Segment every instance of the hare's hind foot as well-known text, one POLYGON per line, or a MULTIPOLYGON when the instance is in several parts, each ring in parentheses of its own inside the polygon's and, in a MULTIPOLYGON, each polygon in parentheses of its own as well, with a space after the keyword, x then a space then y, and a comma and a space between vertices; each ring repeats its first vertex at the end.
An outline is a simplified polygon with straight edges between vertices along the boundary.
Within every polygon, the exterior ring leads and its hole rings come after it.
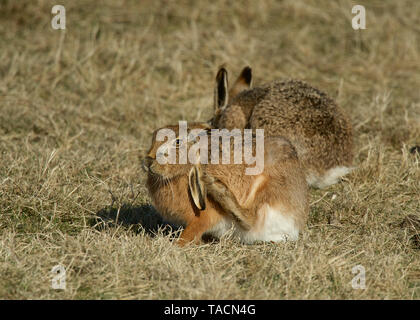
POLYGON ((322 175, 320 175, 308 174, 306 179, 308 184, 313 187, 322 189, 323 188, 327 187, 336 183, 343 177, 348 174, 354 169, 352 168, 351 168, 343 166, 338 166, 328 170, 322 175))

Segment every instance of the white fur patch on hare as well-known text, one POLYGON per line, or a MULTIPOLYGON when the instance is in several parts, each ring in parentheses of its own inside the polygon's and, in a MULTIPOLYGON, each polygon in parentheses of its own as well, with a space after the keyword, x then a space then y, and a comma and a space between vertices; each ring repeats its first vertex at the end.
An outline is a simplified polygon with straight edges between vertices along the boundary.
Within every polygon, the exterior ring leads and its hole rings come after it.
POLYGON ((299 235, 299 230, 296 226, 292 214, 286 215, 280 210, 267 205, 260 209, 259 215, 261 214, 262 219, 261 223, 261 227, 255 231, 251 230, 249 233, 251 237, 255 240, 266 241, 281 242, 289 240, 294 241, 298 239, 299 235))
POLYGON ((312 174, 307 176, 307 183, 312 186, 317 188, 321 188, 321 189, 334 184, 338 182, 340 178, 342 178, 353 170, 353 168, 351 168, 343 166, 338 166, 328 170, 323 176, 319 177, 316 176, 312 174))
POLYGON ((241 242, 249 244, 259 241, 283 242, 288 240, 293 241, 297 240, 299 236, 299 230, 296 226, 292 217, 284 215, 280 210, 271 207, 265 204, 259 211, 258 214, 261 218, 257 226, 250 230, 245 230, 238 225, 233 221, 227 218, 207 232, 208 233, 219 238, 228 232, 233 228, 233 235, 238 238, 241 242))

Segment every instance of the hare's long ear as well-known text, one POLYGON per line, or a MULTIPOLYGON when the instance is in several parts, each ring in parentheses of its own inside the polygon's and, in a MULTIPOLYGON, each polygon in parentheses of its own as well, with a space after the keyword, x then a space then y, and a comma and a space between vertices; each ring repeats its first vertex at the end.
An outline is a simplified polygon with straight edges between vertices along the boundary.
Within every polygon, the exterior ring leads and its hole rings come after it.
POLYGON ((189 174, 189 187, 190 193, 195 204, 199 210, 205 210, 206 208, 206 201, 205 203, 206 195, 206 191, 205 186, 202 179, 201 180, 202 174, 201 167, 197 166, 193 166, 190 171, 189 174))
POLYGON ((219 110, 222 110, 227 106, 228 102, 228 76, 227 71, 223 66, 221 67, 220 67, 218 72, 216 76, 216 84, 214 94, 214 106, 215 112, 219 110))
POLYGON ((246 66, 242 71, 232 87, 229 92, 229 97, 232 98, 236 96, 239 93, 244 90, 250 89, 252 86, 252 69, 248 66, 246 66))

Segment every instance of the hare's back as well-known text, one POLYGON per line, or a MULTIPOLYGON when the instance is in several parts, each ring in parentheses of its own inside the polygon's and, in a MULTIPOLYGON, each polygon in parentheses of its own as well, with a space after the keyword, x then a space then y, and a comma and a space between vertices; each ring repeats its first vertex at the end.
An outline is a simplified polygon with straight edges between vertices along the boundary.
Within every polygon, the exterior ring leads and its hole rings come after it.
POLYGON ((324 93, 316 89, 301 81, 295 80, 289 80, 285 81, 275 81, 269 85, 269 93, 254 106, 249 122, 249 126, 253 128, 263 128, 268 131, 265 133, 269 135, 278 134, 282 134, 282 132, 301 132, 304 136, 323 135, 335 134, 342 129, 342 124, 347 121, 338 108, 335 102, 324 93))

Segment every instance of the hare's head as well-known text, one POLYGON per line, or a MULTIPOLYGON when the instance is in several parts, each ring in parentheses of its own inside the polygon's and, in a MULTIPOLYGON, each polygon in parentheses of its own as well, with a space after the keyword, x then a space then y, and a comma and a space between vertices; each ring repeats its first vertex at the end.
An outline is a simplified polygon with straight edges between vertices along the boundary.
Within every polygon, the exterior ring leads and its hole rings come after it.
POLYGON ((241 91, 250 89, 252 86, 252 69, 248 66, 243 69, 239 76, 236 80, 232 87, 228 90, 228 75, 227 71, 224 66, 221 66, 218 71, 216 76, 216 80, 214 92, 214 115, 210 122, 213 126, 214 125, 218 124, 223 112, 230 103, 234 97, 238 95, 241 91))
POLYGON ((207 138, 208 132, 211 128, 207 123, 196 123, 188 124, 185 122, 180 122, 178 126, 174 125, 164 127, 159 129, 154 132, 151 146, 143 162, 143 168, 148 174, 148 183, 153 189, 158 188, 162 184, 176 182, 178 177, 188 176, 188 186, 193 200, 198 209, 203 210, 206 208, 205 198, 206 196, 206 189, 202 180, 203 172, 200 163, 200 156, 208 157, 208 142, 207 138), (205 135, 205 139, 201 138, 205 135), (202 152, 207 154, 199 154, 202 152))
MULTIPOLYGON (((194 148, 200 140, 200 136, 206 135, 211 128, 207 123, 188 123, 180 121, 179 125, 172 125, 161 128, 157 130, 153 133, 152 144, 143 162, 143 169, 151 176, 158 180, 167 181, 173 178, 184 175, 188 175, 191 169, 198 161, 198 148, 194 148)), ((202 155, 207 157, 209 155, 202 155)))

